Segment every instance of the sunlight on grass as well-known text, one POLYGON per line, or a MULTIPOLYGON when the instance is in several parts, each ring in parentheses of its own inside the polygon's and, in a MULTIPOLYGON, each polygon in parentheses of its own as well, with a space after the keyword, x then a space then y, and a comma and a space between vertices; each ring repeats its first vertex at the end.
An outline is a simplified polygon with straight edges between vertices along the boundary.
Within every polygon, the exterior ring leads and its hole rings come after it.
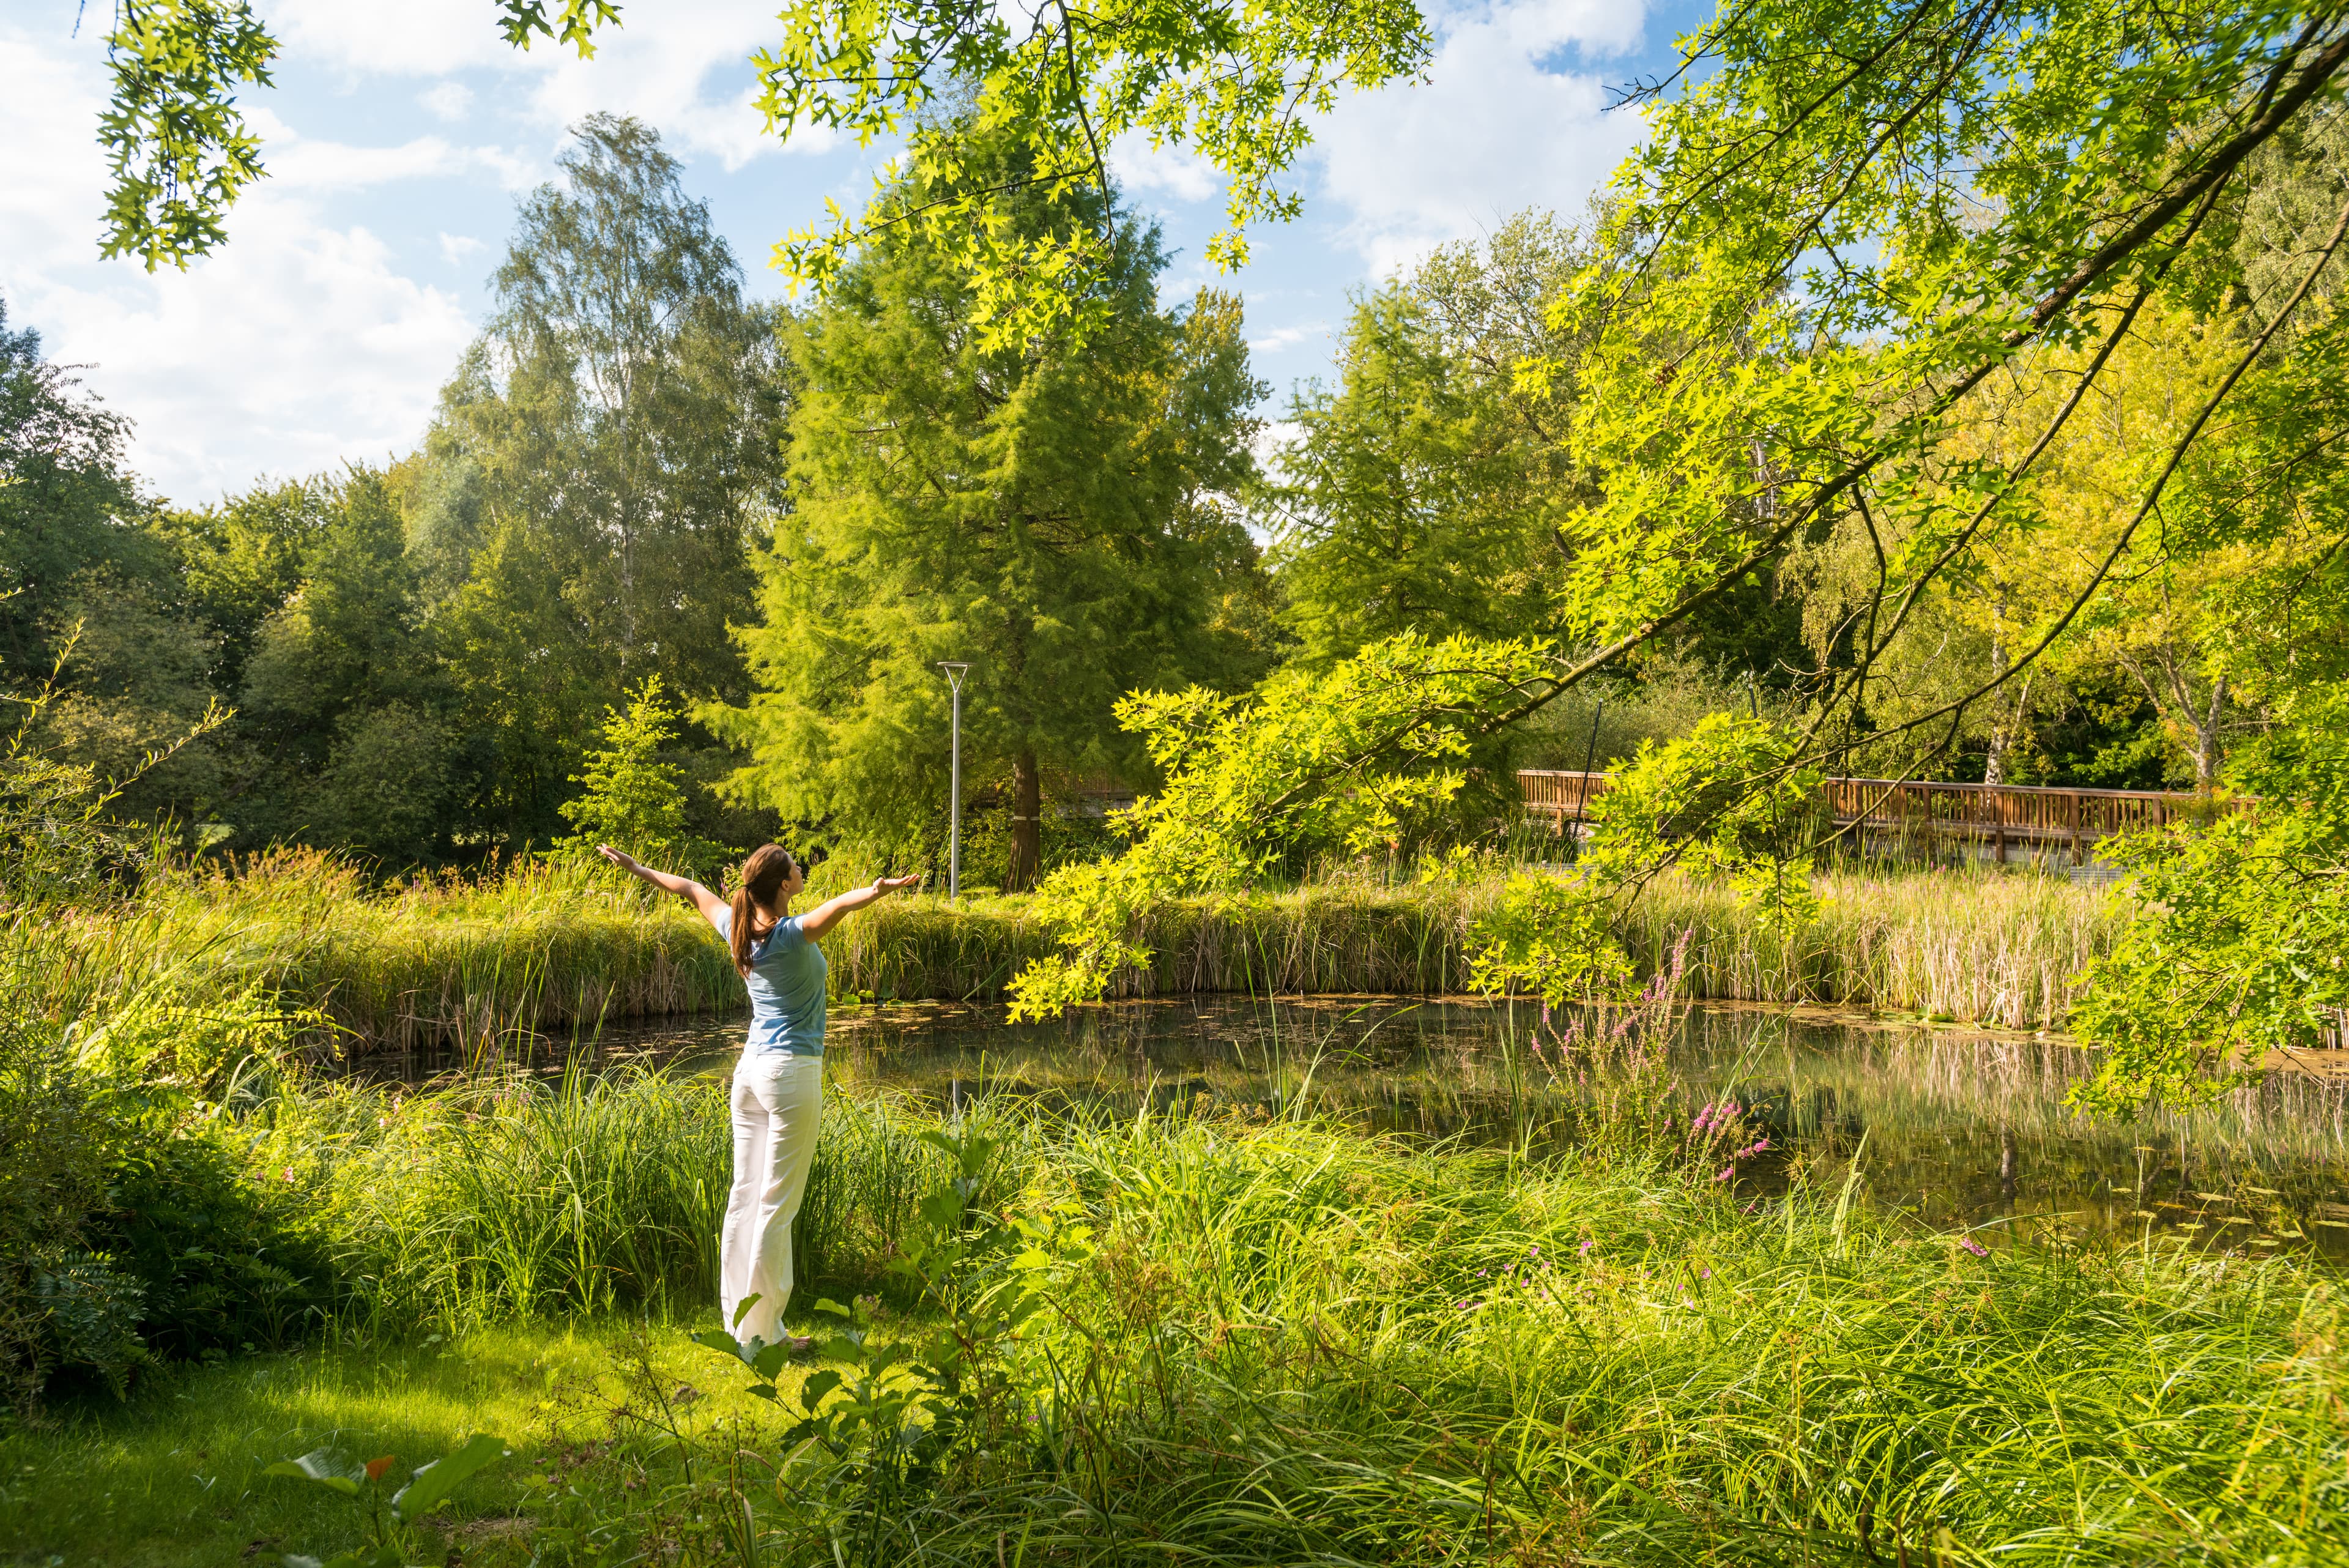
MULTIPOLYGON (((567 1451, 605 1441, 647 1403, 643 1353, 660 1391, 678 1403, 697 1434, 743 1422, 771 1428, 773 1411, 742 1392, 743 1378, 686 1337, 686 1329, 716 1326, 715 1311, 690 1324, 642 1323, 616 1317, 507 1325, 421 1345, 332 1347, 178 1372, 119 1407, 102 1396, 59 1403, 43 1428, 0 1437, 0 1542, 35 1561, 136 1565, 274 1563, 277 1552, 345 1550, 361 1540, 354 1506, 315 1487, 261 1474, 269 1464, 327 1446, 360 1461, 392 1453, 398 1474, 433 1459, 475 1431, 505 1437, 513 1456, 464 1485, 448 1513, 471 1563, 525 1562, 520 1531, 497 1532, 543 1490, 528 1480, 567 1451)), ((796 1390, 808 1369, 792 1368, 781 1386, 796 1390)))

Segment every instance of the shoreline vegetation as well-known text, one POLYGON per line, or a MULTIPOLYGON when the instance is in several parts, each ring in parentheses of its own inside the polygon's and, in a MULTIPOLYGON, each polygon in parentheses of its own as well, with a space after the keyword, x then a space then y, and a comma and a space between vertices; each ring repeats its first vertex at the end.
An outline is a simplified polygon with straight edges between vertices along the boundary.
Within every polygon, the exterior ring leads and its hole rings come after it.
MULTIPOLYGON (((722 948, 691 912, 583 868, 538 861, 370 889, 357 867, 331 856, 296 850, 162 877, 118 911, 68 917, 53 930, 54 992, 69 1018, 106 988, 261 986, 291 1009, 329 1021, 352 1052, 482 1046, 518 1032, 562 1035, 630 1018, 732 1010, 740 992, 722 948)), ((2030 871, 1826 871, 1821 913, 1788 938, 1739 908, 1731 891, 1670 876, 1651 885, 1619 927, 1641 981, 1667 966, 1682 931, 1691 931, 1682 994, 1690 1000, 1840 1005, 2026 1031, 2061 1026, 2080 975, 2127 919, 2120 896, 2030 871)), ((1501 896, 1508 872, 1501 868, 1420 883, 1348 874, 1251 897, 1173 901, 1150 912, 1136 933, 1155 956, 1149 972, 1125 971, 1111 993, 1118 999, 1200 992, 1449 994, 1469 990, 1468 933, 1501 896)), ((834 995, 894 1000, 997 1001, 1022 964, 1051 950, 1024 898, 966 897, 961 909, 926 895, 888 904, 829 943, 834 995)))

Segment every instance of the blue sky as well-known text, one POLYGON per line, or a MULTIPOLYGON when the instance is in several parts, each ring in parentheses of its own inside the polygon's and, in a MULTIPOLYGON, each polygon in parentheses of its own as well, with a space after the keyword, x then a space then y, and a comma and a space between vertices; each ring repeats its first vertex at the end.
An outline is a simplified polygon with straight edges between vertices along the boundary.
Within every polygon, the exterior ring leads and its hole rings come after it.
MULTIPOLYGON (((488 0, 254 0, 285 45, 274 87, 245 95, 272 173, 231 215, 229 247, 182 274, 96 259, 104 168, 93 136, 105 89, 102 5, 92 3, 77 38, 75 0, 0 0, 0 140, 12 167, 0 187, 0 287, 12 326, 38 327, 53 358, 82 366, 85 383, 136 422, 131 461, 157 492, 188 504, 357 457, 378 461, 413 448, 456 356, 479 327, 518 196, 551 176, 569 124, 596 109, 636 114, 657 128, 736 251, 755 293, 784 294, 767 259, 776 238, 819 217, 827 195, 854 210, 882 154, 819 135, 781 142, 761 131, 747 56, 775 34, 775 0, 633 3, 592 62, 542 43, 524 55, 502 44, 488 0)), ((1671 67, 1671 40, 1705 10, 1681 0, 1500 0, 1430 7, 1440 46, 1424 81, 1352 96, 1323 120, 1296 181, 1308 198, 1301 220, 1255 231, 1250 265, 1221 277, 1199 259, 1222 211, 1212 172, 1182 158, 1120 148, 1116 160, 1131 197, 1161 218, 1175 259, 1162 286, 1171 298, 1209 281, 1242 291, 1257 372, 1276 388, 1265 412, 1277 417, 1297 383, 1326 373, 1349 297, 1446 240, 1476 235, 1528 205, 1576 214, 1640 134, 1633 113, 1602 111, 1607 86, 1671 67)))

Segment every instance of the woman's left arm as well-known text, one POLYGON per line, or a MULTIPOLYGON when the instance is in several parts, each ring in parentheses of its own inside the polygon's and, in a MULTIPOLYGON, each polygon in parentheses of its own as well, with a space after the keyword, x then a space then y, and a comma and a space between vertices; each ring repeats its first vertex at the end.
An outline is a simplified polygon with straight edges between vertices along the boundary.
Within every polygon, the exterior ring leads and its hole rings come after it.
POLYGON ((683 898, 695 906, 714 927, 730 908, 727 901, 696 880, 657 871, 609 845, 598 846, 598 852, 607 861, 662 890, 683 898))
POLYGON ((869 886, 844 893, 828 900, 798 919, 802 934, 811 940, 819 940, 850 913, 874 903, 893 892, 916 886, 922 878, 917 874, 900 877, 880 877, 869 886))

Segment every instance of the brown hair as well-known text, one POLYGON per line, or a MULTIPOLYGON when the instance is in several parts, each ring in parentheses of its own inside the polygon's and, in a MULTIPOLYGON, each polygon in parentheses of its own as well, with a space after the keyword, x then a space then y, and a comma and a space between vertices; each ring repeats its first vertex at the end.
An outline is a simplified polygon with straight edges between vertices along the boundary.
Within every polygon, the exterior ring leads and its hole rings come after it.
POLYGON ((746 979, 750 971, 750 955, 754 943, 751 923, 753 901, 772 908, 778 891, 797 867, 790 853, 771 843, 758 847, 744 862, 730 900, 731 910, 729 943, 735 967, 746 979))

